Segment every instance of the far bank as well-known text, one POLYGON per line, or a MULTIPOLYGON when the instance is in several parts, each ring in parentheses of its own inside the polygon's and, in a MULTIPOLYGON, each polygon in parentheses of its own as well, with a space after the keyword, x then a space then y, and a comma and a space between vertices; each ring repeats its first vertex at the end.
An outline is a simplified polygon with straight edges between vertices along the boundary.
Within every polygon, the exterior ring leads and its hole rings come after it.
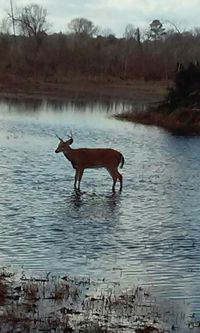
POLYGON ((76 77, 66 78, 61 80, 57 79, 46 80, 43 78, 22 77, 18 75, 8 74, 6 75, 0 75, 0 97, 21 97, 59 99, 72 99, 76 98, 81 99, 92 99, 125 100, 138 103, 140 102, 145 103, 154 103, 162 101, 166 93, 168 87, 170 83, 166 81, 156 81, 134 80, 123 80, 107 77, 108 78, 90 77, 76 77))

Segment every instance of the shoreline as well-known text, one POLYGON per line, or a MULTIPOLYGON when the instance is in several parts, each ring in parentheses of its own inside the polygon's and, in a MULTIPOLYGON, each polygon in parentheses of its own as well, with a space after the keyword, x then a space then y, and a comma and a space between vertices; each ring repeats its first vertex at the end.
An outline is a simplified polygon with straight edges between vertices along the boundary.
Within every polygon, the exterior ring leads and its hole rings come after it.
POLYGON ((158 81, 148 81, 140 80, 128 81, 116 79, 85 78, 68 78, 64 80, 56 81, 57 80, 48 81, 38 78, 37 79, 31 78, 23 78, 16 76, 0 76, 0 98, 27 98, 44 99, 42 98, 63 100, 72 99, 87 99, 98 100, 102 99, 111 100, 126 100, 134 103, 156 103, 161 101, 165 95, 169 84, 168 82, 158 81))
POLYGON ((114 117, 117 119, 124 121, 128 121, 137 124, 148 126, 155 126, 164 130, 176 136, 192 137, 200 135, 200 109, 194 109, 187 107, 184 108, 178 108, 170 112, 159 112, 158 110, 141 112, 138 111, 134 112, 127 112, 116 114, 114 117))
POLYGON ((155 81, 133 80, 125 80, 113 78, 85 77, 63 78, 58 82, 58 79, 46 80, 39 78, 28 77, 26 78, 15 75, 0 75, 0 99, 31 100, 41 100, 45 99, 51 101, 61 101, 59 102, 72 101, 95 102, 99 101, 132 103, 136 105, 135 112, 132 111, 122 112, 113 116, 117 119, 139 124, 143 125, 154 126, 161 128, 175 135, 186 136, 195 136, 200 135, 200 117, 198 112, 189 108, 181 108, 177 109, 172 112, 165 110, 162 112, 156 110, 156 106, 163 102, 167 94, 167 90, 173 84, 169 81, 155 81), (146 105, 147 109, 145 112, 136 107, 140 105, 146 105))

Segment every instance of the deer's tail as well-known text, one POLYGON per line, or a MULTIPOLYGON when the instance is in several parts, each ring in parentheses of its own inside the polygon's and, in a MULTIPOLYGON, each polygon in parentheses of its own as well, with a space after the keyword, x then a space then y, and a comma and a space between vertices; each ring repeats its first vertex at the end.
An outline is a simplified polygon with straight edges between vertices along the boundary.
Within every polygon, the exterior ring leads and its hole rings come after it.
POLYGON ((120 160, 121 163, 120 168, 124 168, 123 167, 125 160, 123 155, 121 153, 121 162, 120 160))

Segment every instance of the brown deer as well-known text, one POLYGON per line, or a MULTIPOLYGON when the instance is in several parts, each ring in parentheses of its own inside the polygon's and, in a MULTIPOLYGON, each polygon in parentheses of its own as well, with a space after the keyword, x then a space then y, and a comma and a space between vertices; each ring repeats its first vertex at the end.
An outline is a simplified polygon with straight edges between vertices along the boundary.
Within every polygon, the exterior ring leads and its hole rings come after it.
POLYGON ((122 190, 122 186, 123 180, 122 175, 119 173, 118 168, 119 164, 121 163, 120 167, 122 168, 124 164, 124 159, 123 154, 113 149, 105 148, 82 148, 74 149, 70 147, 73 142, 73 138, 71 134, 69 140, 65 141, 57 136, 60 141, 55 153, 59 153, 62 152, 65 156, 71 163, 73 167, 76 171, 75 175, 74 188, 80 192, 80 184, 84 170, 88 168, 103 168, 107 169, 111 176, 113 180, 112 191, 115 192, 115 185, 118 179, 120 184, 120 191, 122 190), (76 186, 78 181, 78 187, 76 186))

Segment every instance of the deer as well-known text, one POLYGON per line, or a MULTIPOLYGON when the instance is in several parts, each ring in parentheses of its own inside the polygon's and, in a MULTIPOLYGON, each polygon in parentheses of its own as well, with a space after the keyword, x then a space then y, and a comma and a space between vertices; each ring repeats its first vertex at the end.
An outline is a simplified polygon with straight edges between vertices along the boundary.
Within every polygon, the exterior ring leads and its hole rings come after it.
POLYGON ((75 170, 74 189, 80 193, 80 185, 83 174, 85 169, 100 168, 104 168, 108 171, 111 176, 113 181, 112 188, 112 192, 115 192, 115 186, 118 179, 120 183, 120 187, 119 191, 122 191, 123 182, 123 178, 119 171, 118 172, 118 167, 122 168, 124 164, 124 157, 121 152, 110 148, 83 148, 73 149, 71 146, 74 140, 72 134, 70 136, 68 135, 69 139, 65 141, 63 139, 56 135, 60 141, 57 148, 56 147, 55 153, 63 153, 66 158, 71 162, 72 166, 75 170))

